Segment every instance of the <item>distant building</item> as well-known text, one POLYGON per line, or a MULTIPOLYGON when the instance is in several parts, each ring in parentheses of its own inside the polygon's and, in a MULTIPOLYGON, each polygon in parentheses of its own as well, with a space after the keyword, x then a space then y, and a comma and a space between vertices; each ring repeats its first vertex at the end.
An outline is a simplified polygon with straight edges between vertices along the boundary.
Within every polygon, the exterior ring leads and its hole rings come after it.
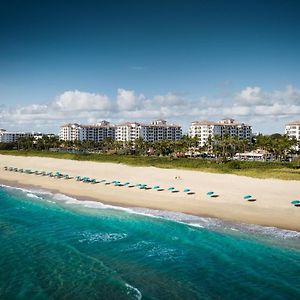
POLYGON ((83 141, 92 141, 99 142, 109 138, 115 139, 115 126, 106 121, 102 121, 94 125, 80 125, 76 123, 61 125, 59 135, 60 140, 67 141, 76 141, 74 140, 83 141))
POLYGON ((46 134, 35 132, 10 132, 3 129, 0 129, 0 143, 10 143, 15 142, 20 138, 31 137, 37 140, 38 139, 42 138, 44 136, 53 137, 56 135, 52 134, 46 134))
POLYGON ((182 136, 182 130, 181 126, 173 124, 169 124, 164 120, 157 120, 151 123, 152 124, 142 126, 142 130, 141 135, 143 139, 144 140, 152 142, 162 140, 179 140, 182 136))
POLYGON ((153 142, 161 140, 179 140, 182 135, 182 130, 181 126, 172 124, 167 124, 166 120, 156 120, 149 124, 143 124, 134 122, 134 123, 127 122, 122 124, 116 125, 116 140, 125 142, 126 141, 130 141, 132 142, 139 138, 145 141, 153 142))
POLYGON ((145 141, 174 140, 179 140, 182 135, 182 130, 180 125, 169 124, 164 120, 157 120, 149 124, 144 124, 136 122, 127 122, 116 125, 113 125, 106 121, 103 121, 94 125, 81 125, 76 123, 61 125, 59 134, 60 140, 69 141, 73 141, 77 140, 82 141, 89 140, 98 142, 108 138, 122 142, 133 142, 137 139, 141 138, 145 141))
MULTIPOLYGON (((286 123, 285 130, 285 134, 287 134, 290 138, 294 138, 298 141, 300 141, 300 120, 296 121, 293 121, 287 124, 286 123)), ((295 148, 298 152, 299 149, 299 145, 295 146, 295 148)))
POLYGON ((225 118, 220 121, 216 122, 208 121, 195 121, 191 123, 188 134, 191 137, 197 137, 199 140, 199 146, 203 146, 208 142, 209 136, 212 138, 218 136, 222 137, 227 134, 231 136, 235 136, 241 139, 246 139, 251 143, 252 133, 252 127, 243 123, 235 123, 233 118, 225 118))

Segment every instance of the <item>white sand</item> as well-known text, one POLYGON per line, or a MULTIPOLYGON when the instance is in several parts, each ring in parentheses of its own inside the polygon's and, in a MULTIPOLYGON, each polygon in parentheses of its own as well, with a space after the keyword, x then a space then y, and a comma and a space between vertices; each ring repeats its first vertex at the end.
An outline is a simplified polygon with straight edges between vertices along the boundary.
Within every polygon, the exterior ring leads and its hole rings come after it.
POLYGON ((178 211, 195 215, 216 217, 227 220, 271 226, 300 231, 300 207, 295 207, 290 204, 291 200, 300 199, 300 181, 287 181, 272 179, 257 179, 240 176, 171 169, 163 169, 151 167, 133 167, 120 164, 87 162, 35 157, 20 157, 0 155, 0 182, 13 185, 30 186, 53 190, 82 199, 94 198, 94 200, 128 207, 133 206, 144 207, 163 210, 178 211), (57 171, 74 176, 78 175, 99 179, 104 179, 108 181, 117 180, 124 182, 128 181, 133 184, 144 183, 150 186, 158 185, 166 189, 173 186, 181 192, 173 193, 168 191, 142 190, 135 188, 108 186, 101 184, 93 184, 78 182, 73 179, 68 180, 4 171, 4 166, 9 166, 34 170, 57 171), (248 193, 258 200, 256 202, 248 202, 242 198, 248 193), (220 196, 216 198, 210 198, 205 194, 209 191, 213 191, 220 196), (187 195, 181 191, 185 188, 191 189, 195 194, 187 195), (174 179, 178 175, 182 179, 174 179))

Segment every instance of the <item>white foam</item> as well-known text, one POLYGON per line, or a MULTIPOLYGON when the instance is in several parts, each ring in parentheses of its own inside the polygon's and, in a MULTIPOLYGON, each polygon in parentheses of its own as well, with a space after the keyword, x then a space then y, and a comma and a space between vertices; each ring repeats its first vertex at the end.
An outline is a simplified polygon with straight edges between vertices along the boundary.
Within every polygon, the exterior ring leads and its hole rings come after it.
POLYGON ((206 228, 212 230, 232 232, 238 231, 250 234, 258 234, 258 235, 274 237, 281 239, 300 239, 300 232, 289 230, 280 229, 275 227, 267 227, 258 225, 246 224, 223 221, 219 219, 196 216, 186 214, 178 212, 164 211, 145 208, 127 208, 105 204, 97 201, 90 201, 81 200, 61 194, 53 194, 50 192, 42 190, 26 189, 4 185, 0 185, 5 188, 21 190, 27 194, 30 193, 32 198, 39 195, 48 195, 48 201, 50 197, 56 204, 58 200, 67 204, 85 206, 83 207, 98 209, 109 209, 121 211, 128 213, 140 215, 153 218, 158 218, 173 221, 201 229, 206 228))
POLYGON ((86 232, 82 234, 82 236, 83 238, 79 240, 80 243, 87 242, 87 243, 106 242, 112 242, 124 239, 128 236, 127 235, 126 233, 106 233, 108 232, 101 233, 103 232, 97 233, 86 232))
POLYGON ((127 289, 127 295, 132 296, 136 297, 135 298, 135 299, 140 300, 142 299, 142 293, 135 287, 134 287, 131 285, 127 283, 125 283, 125 285, 127 289))
POLYGON ((27 193, 26 196, 30 198, 42 199, 42 198, 32 193, 27 193))

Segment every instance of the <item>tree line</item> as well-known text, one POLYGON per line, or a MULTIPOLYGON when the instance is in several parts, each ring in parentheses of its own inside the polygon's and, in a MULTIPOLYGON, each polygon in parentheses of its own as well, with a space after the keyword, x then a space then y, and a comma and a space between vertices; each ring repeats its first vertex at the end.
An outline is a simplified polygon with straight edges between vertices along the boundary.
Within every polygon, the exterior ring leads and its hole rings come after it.
POLYGON ((231 158, 237 153, 242 153, 257 149, 263 149, 272 155, 275 159, 280 160, 284 159, 291 154, 296 154, 295 146, 299 146, 299 142, 295 139, 291 139, 286 135, 277 134, 269 135, 263 135, 261 134, 253 138, 251 142, 245 139, 239 139, 238 137, 227 135, 221 136, 209 137, 205 145, 200 147, 198 137, 192 138, 184 135, 181 139, 176 141, 166 140, 151 142, 138 139, 133 142, 129 141, 125 142, 116 141, 110 138, 97 142, 88 140, 84 141, 63 141, 56 137, 43 136, 42 138, 36 139, 32 137, 21 138, 13 143, 0 143, 0 149, 7 150, 11 149, 24 150, 36 150, 40 151, 45 150, 75 151, 82 152, 96 152, 113 154, 136 155, 145 155, 168 156, 173 155, 177 157, 195 156, 223 158, 231 158))

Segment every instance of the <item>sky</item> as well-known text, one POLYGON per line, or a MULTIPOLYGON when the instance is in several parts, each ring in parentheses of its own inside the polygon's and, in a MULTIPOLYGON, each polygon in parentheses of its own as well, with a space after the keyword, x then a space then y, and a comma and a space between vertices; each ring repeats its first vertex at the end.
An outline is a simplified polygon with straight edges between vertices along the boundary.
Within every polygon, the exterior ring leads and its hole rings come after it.
POLYGON ((246 0, 242 1, 224 0, 156 0, 124 1, 108 0, 62 1, 2 0, 0 4, 0 127, 9 130, 36 131, 57 133, 60 125, 70 122, 92 124, 104 119, 116 123, 124 121, 140 121, 147 122, 161 117, 172 123, 181 124, 185 131, 191 122, 197 120, 217 121, 225 117, 232 117, 238 122, 244 122, 253 126, 253 131, 267 133, 284 132, 284 126, 288 121, 300 119, 300 0, 246 0))

